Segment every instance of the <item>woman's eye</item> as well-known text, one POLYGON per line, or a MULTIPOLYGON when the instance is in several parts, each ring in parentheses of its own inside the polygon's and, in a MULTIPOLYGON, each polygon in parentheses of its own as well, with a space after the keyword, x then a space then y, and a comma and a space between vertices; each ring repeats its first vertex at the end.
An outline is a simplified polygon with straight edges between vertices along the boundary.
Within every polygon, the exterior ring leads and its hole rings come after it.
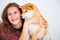
POLYGON ((9 14, 7 15, 11 15, 13 14, 9 14))

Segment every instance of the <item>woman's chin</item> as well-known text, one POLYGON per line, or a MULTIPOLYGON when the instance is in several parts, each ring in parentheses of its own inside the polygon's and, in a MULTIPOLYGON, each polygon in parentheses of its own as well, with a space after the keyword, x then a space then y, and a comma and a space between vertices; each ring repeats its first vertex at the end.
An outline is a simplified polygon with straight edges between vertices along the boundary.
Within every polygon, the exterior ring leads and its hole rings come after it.
POLYGON ((18 23, 18 21, 16 21, 11 23, 14 25, 17 25, 18 23))

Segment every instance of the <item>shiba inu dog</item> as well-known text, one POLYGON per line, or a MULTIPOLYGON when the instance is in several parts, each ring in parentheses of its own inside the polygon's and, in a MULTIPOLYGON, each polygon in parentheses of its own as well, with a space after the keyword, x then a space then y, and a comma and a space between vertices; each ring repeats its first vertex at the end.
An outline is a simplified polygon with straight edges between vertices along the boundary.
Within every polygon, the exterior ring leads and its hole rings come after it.
POLYGON ((50 40, 50 38, 47 38, 48 32, 47 28, 48 30, 48 24, 44 17, 43 17, 38 9, 34 4, 28 3, 26 4, 22 6, 21 6, 23 13, 22 14, 22 18, 25 19, 30 19, 34 17, 40 18, 38 19, 40 20, 39 24, 31 23, 30 22, 29 28, 28 26, 30 40, 50 40))

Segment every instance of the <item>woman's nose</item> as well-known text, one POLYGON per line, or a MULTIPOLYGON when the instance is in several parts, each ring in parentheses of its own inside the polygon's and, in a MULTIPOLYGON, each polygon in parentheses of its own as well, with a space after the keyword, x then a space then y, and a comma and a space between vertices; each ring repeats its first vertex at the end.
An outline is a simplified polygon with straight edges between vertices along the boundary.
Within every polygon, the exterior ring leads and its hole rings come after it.
POLYGON ((11 17, 14 18, 15 16, 13 13, 11 17))

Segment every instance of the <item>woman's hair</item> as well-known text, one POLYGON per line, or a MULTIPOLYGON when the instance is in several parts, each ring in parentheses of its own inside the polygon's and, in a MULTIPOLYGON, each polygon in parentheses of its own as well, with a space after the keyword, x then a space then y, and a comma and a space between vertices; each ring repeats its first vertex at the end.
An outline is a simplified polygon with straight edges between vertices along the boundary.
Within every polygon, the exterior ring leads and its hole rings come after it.
MULTIPOLYGON (((13 25, 9 22, 7 15, 7 12, 8 8, 13 6, 17 7, 20 12, 21 13, 22 13, 22 9, 20 8, 18 4, 14 3, 9 3, 4 9, 2 13, 2 21, 3 27, 4 29, 2 30, 6 31, 10 28, 8 27, 13 25)), ((23 19, 22 20, 23 22, 23 19)))

